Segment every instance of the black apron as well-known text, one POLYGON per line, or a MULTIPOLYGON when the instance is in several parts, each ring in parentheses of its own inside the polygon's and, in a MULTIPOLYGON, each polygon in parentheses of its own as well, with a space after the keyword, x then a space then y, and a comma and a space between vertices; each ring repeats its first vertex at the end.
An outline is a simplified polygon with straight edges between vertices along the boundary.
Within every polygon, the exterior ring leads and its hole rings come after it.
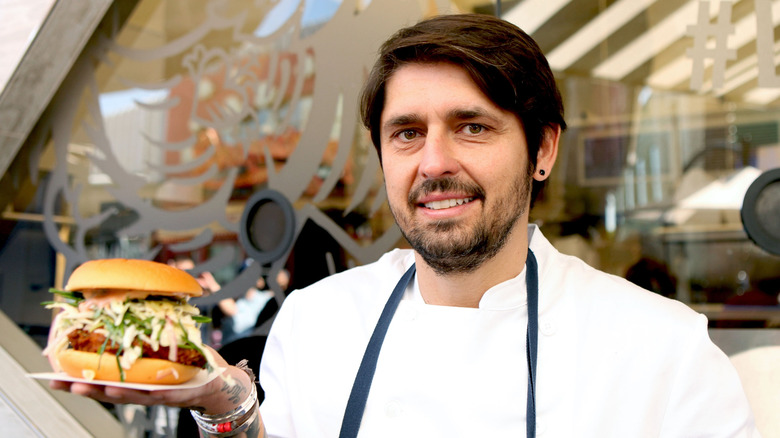
MULTIPOLYGON (((380 350, 392 318, 410 281, 414 276, 416 269, 413 264, 401 278, 395 287, 382 312, 366 349, 348 400, 340 432, 340 438, 356 438, 359 430, 367 399, 375 371, 380 350)), ((535 437, 536 414, 535 409, 535 384, 537 353, 538 327, 538 269, 536 259, 529 247, 526 263, 526 276, 528 316, 526 352, 528 368, 527 412, 526 420, 527 430, 527 438, 535 437)))

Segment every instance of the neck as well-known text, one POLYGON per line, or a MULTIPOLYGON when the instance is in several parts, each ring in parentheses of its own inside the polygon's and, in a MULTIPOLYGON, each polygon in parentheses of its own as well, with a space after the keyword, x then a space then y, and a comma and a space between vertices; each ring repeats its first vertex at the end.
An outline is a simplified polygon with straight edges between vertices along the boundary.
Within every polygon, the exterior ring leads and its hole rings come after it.
POLYGON ((493 257, 474 270, 466 273, 439 274, 424 262, 419 254, 415 253, 418 282, 422 296, 426 303, 436 305, 478 308, 481 299, 487 290, 496 285, 515 277, 521 273, 524 268, 528 250, 527 225, 521 225, 515 227, 505 246, 493 257))

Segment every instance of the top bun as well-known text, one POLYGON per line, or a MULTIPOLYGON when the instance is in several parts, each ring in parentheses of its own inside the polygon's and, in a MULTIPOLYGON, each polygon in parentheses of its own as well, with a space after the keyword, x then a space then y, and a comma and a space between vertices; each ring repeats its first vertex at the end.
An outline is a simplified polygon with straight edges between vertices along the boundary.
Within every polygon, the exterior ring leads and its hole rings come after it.
POLYGON ((68 291, 77 291, 89 289, 116 289, 146 291, 151 291, 158 295, 164 295, 183 294, 194 297, 201 296, 203 292, 202 287, 191 275, 184 271, 166 264, 150 261, 134 259, 101 259, 86 262, 73 271, 65 288, 68 291))

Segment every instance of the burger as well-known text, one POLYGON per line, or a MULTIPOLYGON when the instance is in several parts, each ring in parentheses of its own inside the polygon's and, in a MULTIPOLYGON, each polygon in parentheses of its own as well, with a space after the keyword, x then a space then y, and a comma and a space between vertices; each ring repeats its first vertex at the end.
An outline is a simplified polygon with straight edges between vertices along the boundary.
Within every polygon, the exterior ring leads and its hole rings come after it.
POLYGON ((199 309, 187 302, 190 297, 201 296, 202 289, 198 282, 186 272, 162 263, 132 259, 103 259, 86 262, 73 271, 63 291, 51 290, 62 298, 46 303, 47 308, 59 309, 52 323, 45 353, 56 372, 63 371, 71 377, 93 380, 155 384, 180 384, 194 378, 201 369, 217 369, 214 359, 202 343, 199 325, 210 319, 199 315, 199 309))

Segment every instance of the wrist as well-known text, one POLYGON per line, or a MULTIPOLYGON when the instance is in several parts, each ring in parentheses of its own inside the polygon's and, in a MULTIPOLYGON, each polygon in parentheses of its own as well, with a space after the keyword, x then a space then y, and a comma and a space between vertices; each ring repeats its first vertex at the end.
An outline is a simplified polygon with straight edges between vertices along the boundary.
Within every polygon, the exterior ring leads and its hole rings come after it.
POLYGON ((199 397, 195 400, 192 409, 197 411, 202 414, 210 416, 218 416, 234 410, 246 400, 256 388, 255 384, 247 373, 240 369, 234 366, 229 366, 221 375, 208 383, 208 389, 199 397))
POLYGON ((246 366, 245 361, 241 361, 236 368, 245 378, 233 375, 234 381, 228 378, 222 388, 217 394, 224 394, 226 389, 228 393, 233 393, 228 398, 229 405, 233 405, 235 401, 241 400, 233 409, 223 412, 224 403, 217 403, 219 414, 212 414, 207 409, 203 411, 197 410, 191 410, 191 414, 197 424, 202 436, 207 437, 221 437, 234 436, 238 434, 244 434, 249 430, 262 424, 259 415, 259 405, 256 385, 253 380, 253 373, 246 366), (245 391, 242 390, 244 383, 248 384, 248 395, 239 399, 245 391))

